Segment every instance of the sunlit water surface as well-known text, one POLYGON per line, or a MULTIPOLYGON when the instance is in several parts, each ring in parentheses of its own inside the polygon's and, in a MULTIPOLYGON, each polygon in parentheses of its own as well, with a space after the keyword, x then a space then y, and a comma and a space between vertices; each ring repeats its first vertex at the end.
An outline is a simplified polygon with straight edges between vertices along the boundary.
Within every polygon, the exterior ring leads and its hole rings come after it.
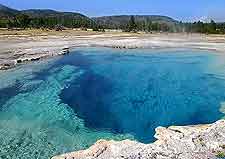
POLYGON ((181 51, 131 50, 119 50, 100 48, 80 48, 68 55, 21 66, 11 70, 0 72, 0 158, 19 159, 17 158, 45 159, 57 154, 87 148, 99 139, 113 139, 117 140, 128 139, 137 140, 144 143, 148 143, 154 141, 154 129, 158 126, 201 124, 213 122, 223 117, 224 109, 220 107, 225 99, 225 56, 205 51, 179 50, 181 51))

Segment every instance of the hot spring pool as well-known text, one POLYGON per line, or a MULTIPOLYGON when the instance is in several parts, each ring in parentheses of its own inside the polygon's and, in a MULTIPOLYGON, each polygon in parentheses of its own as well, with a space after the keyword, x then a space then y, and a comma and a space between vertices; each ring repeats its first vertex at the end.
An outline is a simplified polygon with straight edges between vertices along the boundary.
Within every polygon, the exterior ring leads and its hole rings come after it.
POLYGON ((0 158, 8 158, 12 159, 23 158, 34 158, 45 159, 54 155, 66 152, 87 148, 99 139, 112 139, 117 140, 128 139, 137 140, 144 143, 149 143, 154 141, 154 129, 159 126, 201 124, 213 122, 224 117, 223 101, 225 101, 225 56, 205 51, 182 50, 178 51, 134 50, 123 50, 100 48, 78 48, 72 53, 66 56, 59 57, 21 66, 11 70, 0 72, 0 158))

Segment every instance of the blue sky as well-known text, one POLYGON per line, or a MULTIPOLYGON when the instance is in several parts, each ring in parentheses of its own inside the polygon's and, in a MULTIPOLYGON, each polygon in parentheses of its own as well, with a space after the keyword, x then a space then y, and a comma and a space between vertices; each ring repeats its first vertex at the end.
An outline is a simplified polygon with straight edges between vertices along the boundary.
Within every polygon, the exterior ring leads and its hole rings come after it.
POLYGON ((172 17, 178 20, 187 21, 191 21, 201 19, 203 20, 208 18, 208 19, 212 18, 218 21, 225 21, 225 0, 0 0, 0 3, 4 4, 17 9, 26 9, 33 8, 44 9, 48 8, 63 11, 69 11, 80 12, 86 15, 91 16, 113 15, 124 14, 143 14, 166 15, 172 17))

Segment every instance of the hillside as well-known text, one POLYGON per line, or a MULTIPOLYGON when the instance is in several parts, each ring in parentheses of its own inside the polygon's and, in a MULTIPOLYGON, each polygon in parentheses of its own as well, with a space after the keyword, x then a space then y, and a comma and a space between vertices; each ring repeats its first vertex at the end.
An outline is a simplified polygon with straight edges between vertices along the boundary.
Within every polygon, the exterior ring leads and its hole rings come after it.
POLYGON ((28 9, 30 10, 25 10, 21 11, 21 13, 26 14, 33 18, 48 17, 68 17, 81 18, 85 18, 90 20, 89 18, 79 13, 67 12, 61 12, 53 10, 41 9, 28 9))
POLYGON ((5 17, 9 18, 14 16, 18 14, 26 14, 33 18, 48 17, 63 17, 68 16, 68 17, 85 18, 91 20, 90 18, 86 17, 86 16, 79 13, 69 12, 61 12, 53 10, 43 9, 37 9, 21 10, 21 11, 14 9, 8 7, 1 4, 0 5, 0 17, 5 17))
POLYGON ((0 4, 0 20, 3 19, 11 20, 15 18, 14 17, 24 14, 29 16, 34 22, 32 23, 44 23, 40 25, 48 26, 52 26, 57 24, 61 24, 68 27, 74 27, 76 26, 81 27, 82 25, 85 26, 89 26, 93 23, 94 23, 92 19, 91 19, 86 16, 79 13, 67 12, 61 12, 53 10, 43 9, 35 9, 23 10, 19 11, 0 4))
POLYGON ((12 17, 19 13, 19 11, 14 9, 12 9, 8 7, 1 4, 0 5, 0 18, 7 18, 12 17))
MULTIPOLYGON (((108 28, 120 28, 121 26, 125 26, 129 21, 130 20, 132 15, 120 15, 116 16, 109 16, 97 17, 91 18, 98 24, 99 24, 103 25, 108 28)), ((164 23, 168 25, 172 25, 176 23, 178 23, 179 22, 171 18, 166 16, 152 15, 133 15, 137 23, 151 21, 153 23, 157 23, 161 24, 164 23)))
MULTIPOLYGON (((57 24, 61 24, 67 27, 92 27, 97 24, 102 27, 106 28, 117 29, 124 29, 127 25, 128 24, 131 17, 131 15, 108 16, 107 16, 92 18, 90 18, 86 16, 79 13, 67 12, 61 12, 53 10, 45 9, 35 9, 23 10, 19 11, 0 4, 0 20, 4 19, 11 20, 15 17, 22 14, 28 15, 31 19, 33 19, 32 25, 34 25, 34 27, 49 26, 51 27, 57 24)), ((166 16, 152 15, 134 15, 136 23, 149 22, 161 24, 165 24, 173 27, 173 25, 177 23, 177 21, 171 18, 166 16)), ((0 26, 4 26, 8 22, 4 22, 4 24, 0 25, 0 26)))
POLYGON ((192 23, 190 22, 183 23, 173 19, 167 16, 155 15, 127 15, 107 16, 90 18, 84 15, 79 13, 69 12, 62 12, 53 10, 45 9, 16 10, 0 4, 0 28, 44 28, 53 29, 57 27, 64 28, 90 28, 96 31, 104 31, 104 29, 117 29, 122 30, 126 32, 134 32, 138 31, 149 32, 181 32, 196 33, 219 34, 225 34, 225 23, 217 23, 212 20, 210 23, 205 23, 200 21, 192 23))

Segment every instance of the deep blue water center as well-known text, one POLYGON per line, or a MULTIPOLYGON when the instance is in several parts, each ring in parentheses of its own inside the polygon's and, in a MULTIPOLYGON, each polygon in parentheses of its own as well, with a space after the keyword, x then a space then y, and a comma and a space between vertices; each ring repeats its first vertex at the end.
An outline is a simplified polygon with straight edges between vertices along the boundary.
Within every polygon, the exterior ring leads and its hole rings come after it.
POLYGON ((59 64, 65 63, 77 66, 86 71, 85 73, 77 79, 73 80, 68 87, 63 89, 60 94, 60 98, 63 103, 67 104, 77 113, 80 118, 84 119, 86 126, 100 131, 105 129, 117 133, 128 133, 134 135, 137 140, 146 143, 153 141, 154 129, 161 124, 163 126, 207 123, 213 122, 224 115, 219 110, 220 102, 224 100, 224 82, 221 84, 219 80, 213 79, 208 75, 203 76, 203 70, 206 66, 209 57, 197 55, 186 55, 178 53, 154 55, 156 54, 147 55, 145 54, 139 55, 131 53, 127 55, 115 54, 101 54, 85 55, 81 53, 75 53, 72 58, 66 58, 59 62, 59 64))
MULTIPOLYGON (((159 126, 201 124, 214 122, 224 116, 223 102, 225 101, 225 57, 205 51, 182 50, 178 51, 134 50, 120 50, 100 48, 79 48, 69 55, 27 65, 15 69, 10 71, 2 72, 0 79, 2 83, 0 90, 0 140, 2 144, 0 147, 0 154, 6 155, 6 153, 14 156, 13 152, 18 151, 27 152, 31 158, 42 157, 85 148, 91 145, 97 140, 101 138, 121 140, 127 138, 137 140, 144 143, 148 143, 154 141, 155 128, 159 126), (8 150, 7 145, 15 151, 8 150)), ((23 157, 27 157, 25 153, 22 153, 23 157)))

